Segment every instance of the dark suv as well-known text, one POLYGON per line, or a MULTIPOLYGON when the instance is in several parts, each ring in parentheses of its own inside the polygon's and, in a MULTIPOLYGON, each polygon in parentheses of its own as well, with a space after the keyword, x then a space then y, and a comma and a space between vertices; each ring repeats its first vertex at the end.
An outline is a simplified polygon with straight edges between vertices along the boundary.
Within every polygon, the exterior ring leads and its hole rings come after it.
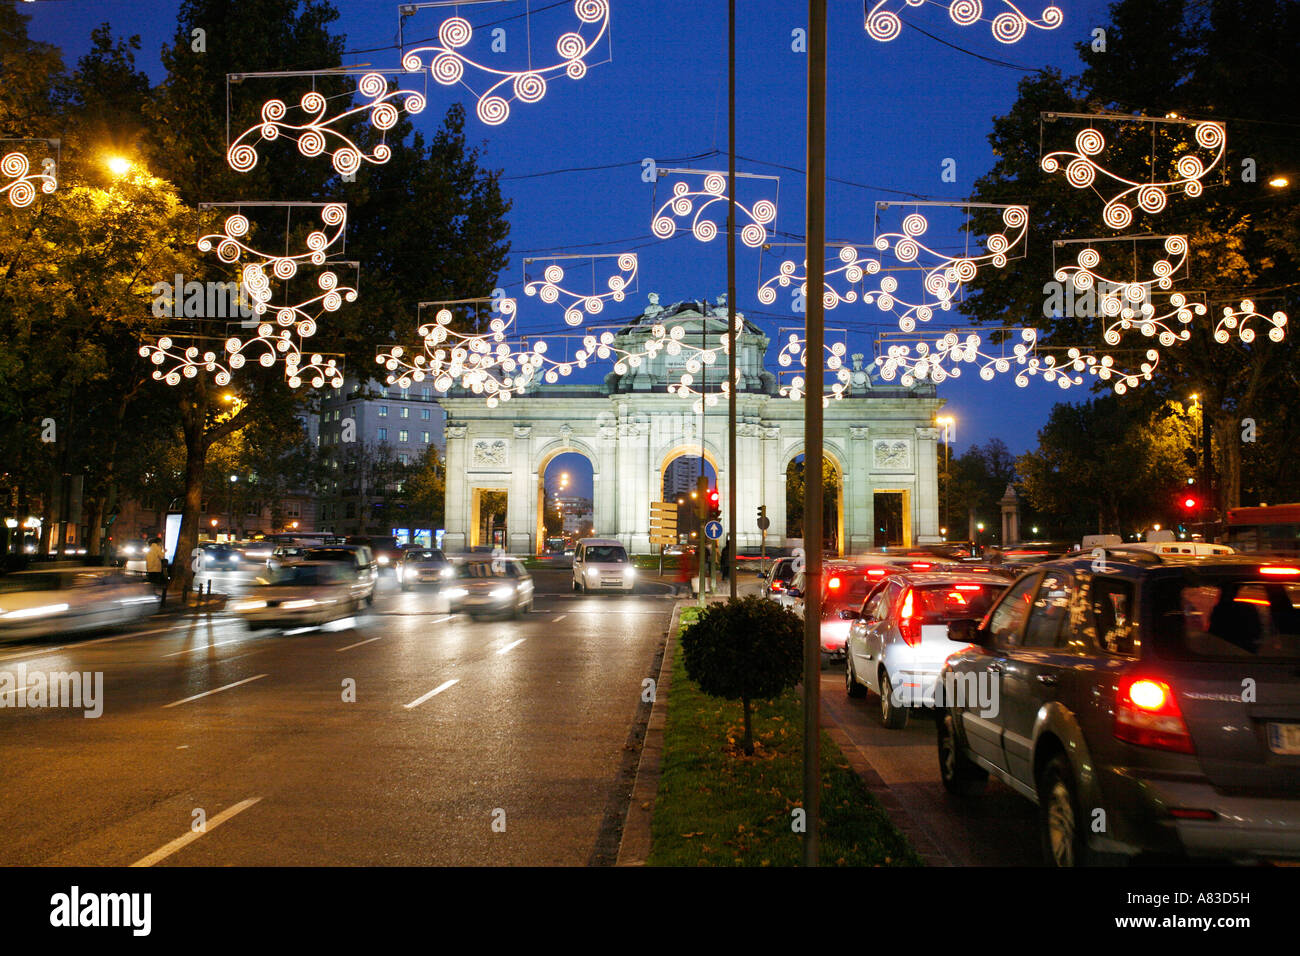
POLYGON ((1178 557, 1117 549, 1039 565, 1018 578, 982 620, 950 623, 949 638, 972 645, 952 655, 939 677, 938 748, 943 785, 954 794, 980 793, 990 773, 1037 804, 1045 859, 1057 865, 1137 860, 1212 859, 1228 862, 1300 861, 1300 561, 1240 556, 1178 557))

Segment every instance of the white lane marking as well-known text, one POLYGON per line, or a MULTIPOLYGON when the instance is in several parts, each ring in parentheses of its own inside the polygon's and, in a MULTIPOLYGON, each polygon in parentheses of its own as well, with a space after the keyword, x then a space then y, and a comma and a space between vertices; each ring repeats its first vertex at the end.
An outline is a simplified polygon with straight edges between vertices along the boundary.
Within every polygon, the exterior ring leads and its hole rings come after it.
POLYGON ((169 708, 221 692, 268 676, 267 674, 261 674, 255 676, 180 700, 164 705, 163 709, 169 708))
POLYGON ((404 708, 409 709, 416 707, 436 695, 448 689, 460 681, 457 679, 451 679, 413 701, 404 705, 404 708))
POLYGON ((553 623, 558 622, 562 620, 569 615, 566 614, 562 614, 553 619, 553 623))
POLYGON ((164 859, 205 834, 211 831, 237 814, 259 802, 263 798, 259 796, 246 799, 228 808, 207 821, 204 829, 200 831, 191 831, 165 845, 159 849, 130 865, 132 867, 150 867, 164 859))
POLYGON ((345 651, 375 641, 380 640, 382 636, 378 637, 375 637, 351 644, 347 646, 336 649, 339 652, 345 651))
POLYGON ((96 644, 116 641, 174 630, 170 627, 106 637, 79 642, 71 645, 60 645, 50 648, 43 648, 0 657, 0 662, 34 655, 38 657, 52 656, 59 651, 84 647, 96 644))
POLYGON ((507 652, 525 642, 526 639, 519 639, 497 650, 496 653, 500 655, 507 653, 507 652))
POLYGON ((427 623, 432 624, 440 623, 452 620, 457 616, 455 615, 448 615, 433 621, 427 623))
POLYGON ((170 653, 163 655, 164 657, 177 656, 181 655, 209 649, 210 648, 223 646, 240 642, 242 639, 234 639, 230 640, 214 643, 170 653))

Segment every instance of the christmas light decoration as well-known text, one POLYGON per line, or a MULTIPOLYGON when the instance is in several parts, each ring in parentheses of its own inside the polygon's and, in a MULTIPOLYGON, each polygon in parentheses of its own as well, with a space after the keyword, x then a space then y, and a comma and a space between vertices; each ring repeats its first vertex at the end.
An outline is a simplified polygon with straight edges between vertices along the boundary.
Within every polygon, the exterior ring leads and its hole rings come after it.
MULTIPOLYGON (((861 283, 865 276, 877 273, 880 269, 880 260, 873 258, 861 258, 860 248, 852 245, 839 245, 836 255, 824 272, 823 305, 828 310, 836 308, 841 302, 851 304, 858 300, 860 293, 855 287, 861 283), (836 277, 841 277, 845 285, 842 292, 836 288, 836 277)), ((757 293, 758 300, 765 305, 775 304, 777 297, 777 287, 787 288, 797 283, 802 296, 807 297, 807 258, 801 262, 803 273, 798 272, 800 267, 793 259, 785 259, 781 261, 777 274, 763 282, 757 293)), ((766 251, 778 245, 788 245, 768 243, 762 247, 766 251)))
MULTIPOLYGON (((727 176, 725 172, 660 168, 658 172, 659 177, 671 175, 702 178, 702 189, 692 190, 686 179, 679 179, 673 186, 671 198, 657 208, 652 221, 652 231, 659 239, 670 239, 678 228, 677 219, 691 218, 691 232, 698 241, 709 242, 718 235, 720 228, 725 228, 727 201, 727 176), (711 207, 722 214, 723 227, 705 214, 711 207)), ((760 248, 768 239, 768 226, 775 220, 777 213, 776 197, 760 198, 749 206, 736 202, 738 222, 742 217, 749 219, 739 230, 740 241, 751 248, 760 248)), ((736 179, 767 180, 779 185, 779 177, 738 173, 736 179)))
MULTIPOLYGON (((808 390, 806 339, 795 330, 782 328, 778 334, 786 340, 777 357, 778 365, 784 370, 797 363, 805 371, 793 374, 788 382, 778 385, 778 395, 800 402, 808 390)), ((822 374, 828 371, 835 373, 835 380, 831 383, 829 392, 823 391, 823 407, 828 407, 831 400, 841 400, 852 385, 855 374, 844 364, 844 357, 847 353, 847 343, 841 340, 829 344, 823 343, 824 352, 822 374)), ((846 330, 832 330, 824 332, 846 334, 846 330)), ((778 372, 782 376, 790 373, 778 372)))
POLYGON ((531 258, 524 260, 525 266, 538 261, 546 262, 542 279, 530 281, 525 273, 525 293, 531 296, 536 295, 543 303, 554 304, 563 297, 564 319, 569 326, 579 326, 585 316, 594 316, 603 311, 605 299, 622 303, 628 291, 633 291, 638 267, 638 258, 633 252, 620 254, 581 256, 558 256, 540 260, 531 258), (619 272, 606 280, 607 292, 584 294, 570 291, 560 284, 565 280, 565 272, 559 261, 575 259, 589 260, 593 270, 593 288, 597 260, 615 259, 619 272))
POLYGON ((1103 338, 1107 345, 1115 345, 1120 342, 1124 331, 1136 329, 1148 337, 1157 336, 1161 345, 1168 346, 1190 339, 1190 326, 1196 317, 1206 315, 1208 310, 1206 304, 1190 301, 1184 293, 1169 293, 1167 311, 1159 314, 1156 306, 1149 301, 1133 304, 1126 303, 1120 295, 1103 297, 1103 302, 1108 307, 1119 306, 1118 318, 1104 330, 1103 338), (1176 319, 1179 324, 1178 328, 1170 327, 1169 322, 1176 319))
POLYGON ((207 253, 215 247, 219 259, 226 263, 237 263, 246 256, 256 261, 246 263, 242 270, 242 282, 251 292, 269 280, 267 269, 275 279, 286 280, 297 274, 299 263, 324 264, 336 244, 342 248, 347 216, 345 205, 340 203, 229 203, 225 204, 200 204, 200 210, 220 206, 283 207, 319 207, 322 224, 335 229, 331 236, 322 230, 313 231, 306 238, 307 252, 281 255, 259 251, 244 241, 250 230, 250 220, 240 210, 226 219, 223 232, 201 236, 198 242, 198 250, 207 253))
POLYGON ((1185 266, 1188 248, 1185 235, 1165 236, 1136 236, 1105 239, 1058 240, 1054 242, 1054 276, 1058 282, 1070 282, 1077 291, 1095 289, 1101 314, 1111 316, 1120 315, 1124 308, 1149 300, 1155 289, 1169 290, 1185 266), (1159 258, 1150 263, 1149 271, 1154 278, 1141 280, 1135 273, 1134 278, 1122 280, 1104 276, 1095 271, 1101 261, 1101 254, 1094 246, 1107 242, 1132 242, 1135 260, 1139 248, 1155 242, 1163 243, 1163 252, 1170 258, 1159 258), (1075 265, 1055 266, 1056 249, 1073 244, 1086 244, 1084 249, 1077 254, 1075 265))
MULTIPOLYGON (((907 204, 909 208, 921 207, 982 208, 1000 209, 1007 231, 990 235, 985 241, 986 252, 978 255, 950 256, 921 242, 929 226, 927 218, 918 211, 903 216, 900 232, 878 233, 873 242, 874 248, 882 253, 891 251, 905 269, 920 268, 924 273, 922 284, 924 299, 919 302, 907 302, 898 295, 899 281, 888 266, 879 270, 885 273, 871 290, 863 294, 862 301, 897 315, 900 331, 913 332, 918 322, 927 322, 939 311, 951 311, 959 292, 976 276, 981 264, 1003 269, 1013 254, 1022 254, 1028 223, 1028 207, 1017 205, 931 202, 907 204), (924 266, 923 259, 935 263, 924 266)), ((877 203, 878 211, 890 208, 891 203, 877 203)))
MULTIPOLYGON (((993 37, 1003 44, 1013 44, 1024 38, 1030 26, 1042 30, 1053 30, 1064 22, 1063 12, 1055 5, 1046 6, 1037 20, 1029 18, 1012 0, 999 0, 1005 8, 989 21, 993 37)), ((869 36, 878 41, 890 42, 900 34, 903 23, 897 12, 905 6, 918 7, 928 0, 877 0, 865 13, 865 27, 869 36)), ((983 18, 983 0, 948 0, 948 11, 951 21, 959 26, 971 26, 983 18)))
MULTIPOLYGON (((472 40, 473 28, 469 21, 457 15, 443 21, 437 30, 438 45, 415 48, 404 53, 401 66, 409 72, 423 71, 427 57, 429 72, 440 85, 449 86, 460 83, 477 97, 476 114, 487 125, 500 125, 509 117, 511 100, 532 104, 542 99, 548 88, 548 77, 562 74, 573 80, 583 79, 588 69, 587 57, 607 37, 610 8, 608 0, 575 0, 573 10, 581 24, 577 30, 563 33, 554 44, 560 62, 540 68, 531 65, 525 70, 508 70, 496 68, 470 58, 461 51, 472 40), (491 84, 480 92, 463 81, 467 70, 483 74, 491 84), (509 84, 510 99, 499 93, 509 84)), ((423 6, 441 6, 445 4, 406 4, 412 11, 423 6)))
POLYGON ((1216 326, 1214 333, 1215 342, 1226 344, 1231 340, 1231 330, 1237 330, 1240 341, 1247 344, 1252 343, 1256 336, 1255 330, 1249 326, 1252 319, 1258 319, 1270 325, 1267 332, 1268 339, 1274 343, 1281 342, 1284 338, 1288 318, 1285 312, 1277 311, 1268 316, 1257 312, 1253 300, 1247 299, 1242 301, 1237 309, 1225 305, 1222 311, 1222 317, 1216 326))
MULTIPOLYGON (((236 172, 248 172, 256 166, 259 157, 257 147, 263 142, 271 142, 283 136, 295 142, 304 157, 330 155, 335 170, 341 174, 355 173, 363 163, 384 164, 391 158, 392 148, 382 140, 368 153, 354 140, 336 128, 366 113, 375 129, 385 131, 396 126, 403 109, 409 116, 421 113, 427 103, 420 92, 395 89, 390 92, 386 78, 375 71, 361 76, 357 91, 370 102, 327 116, 328 99, 315 90, 303 94, 298 107, 305 115, 304 122, 296 124, 285 121, 288 108, 282 99, 269 99, 261 108, 261 121, 240 134, 228 147, 227 161, 236 172)), ((320 75, 337 75, 337 71, 323 71, 320 75)), ((350 106, 353 95, 349 93, 345 98, 350 106)))
POLYGON ((1028 358, 1024 369, 1016 375, 1017 386, 1026 387, 1031 376, 1042 375, 1045 381, 1055 382, 1062 390, 1083 384, 1085 373, 1111 385, 1116 394, 1122 395, 1142 382, 1152 380, 1160 361, 1160 352, 1148 348, 1137 372, 1125 371, 1116 365, 1114 357, 1108 354, 1098 356, 1077 346, 1063 349, 1061 359, 1051 352, 1028 358))
POLYGON ((1082 119, 1092 123, 1105 122, 1194 125, 1195 144, 1211 155, 1203 157, 1198 155, 1185 143, 1175 145, 1170 151, 1178 157, 1172 167, 1174 174, 1168 178, 1157 179, 1156 139, 1153 132, 1149 164, 1152 180, 1144 183, 1105 168, 1096 158, 1107 146, 1104 134, 1090 125, 1075 136, 1075 151, 1061 150, 1048 153, 1041 158, 1041 169, 1050 174, 1063 171, 1068 183, 1076 188, 1092 188, 1104 199, 1103 220, 1109 228, 1126 229, 1132 224, 1134 212, 1133 204, 1150 214, 1157 214, 1165 208, 1169 191, 1180 189, 1191 198, 1202 194, 1204 176, 1222 161, 1226 148, 1226 128, 1222 123, 1174 118, 1154 118, 1107 114, 1043 113, 1043 120, 1082 119), (1094 186, 1099 176, 1108 179, 1118 191, 1108 196, 1094 186))
POLYGON ((0 172, 7 181, 0 185, 0 196, 6 196, 11 205, 17 208, 23 208, 30 205, 35 199, 38 191, 47 194, 54 192, 57 187, 57 162, 52 158, 43 159, 40 172, 32 172, 30 160, 25 154, 16 151, 5 154, 0 160, 0 172))

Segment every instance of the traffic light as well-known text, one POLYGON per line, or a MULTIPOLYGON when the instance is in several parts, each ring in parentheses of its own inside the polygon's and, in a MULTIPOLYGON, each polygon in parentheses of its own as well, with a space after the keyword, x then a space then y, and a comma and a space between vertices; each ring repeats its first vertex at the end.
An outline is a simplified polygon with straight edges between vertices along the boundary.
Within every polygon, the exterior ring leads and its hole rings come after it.
POLYGON ((711 520, 717 520, 721 518, 719 491, 716 488, 709 491, 707 498, 708 506, 708 518, 711 520))
POLYGON ((1196 510, 1199 504, 1199 500, 1194 494, 1185 494, 1180 502, 1183 509, 1188 512, 1192 512, 1196 510))

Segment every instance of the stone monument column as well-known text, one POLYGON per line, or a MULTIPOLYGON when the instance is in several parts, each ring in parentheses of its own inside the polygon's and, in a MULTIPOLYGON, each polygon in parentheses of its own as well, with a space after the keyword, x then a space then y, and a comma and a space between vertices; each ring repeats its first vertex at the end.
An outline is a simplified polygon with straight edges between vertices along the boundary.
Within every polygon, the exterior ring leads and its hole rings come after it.
POLYGON ((445 427, 446 451, 445 529, 443 548, 449 554, 462 552, 468 547, 469 503, 465 479, 467 462, 466 447, 467 425, 448 421, 445 427))

